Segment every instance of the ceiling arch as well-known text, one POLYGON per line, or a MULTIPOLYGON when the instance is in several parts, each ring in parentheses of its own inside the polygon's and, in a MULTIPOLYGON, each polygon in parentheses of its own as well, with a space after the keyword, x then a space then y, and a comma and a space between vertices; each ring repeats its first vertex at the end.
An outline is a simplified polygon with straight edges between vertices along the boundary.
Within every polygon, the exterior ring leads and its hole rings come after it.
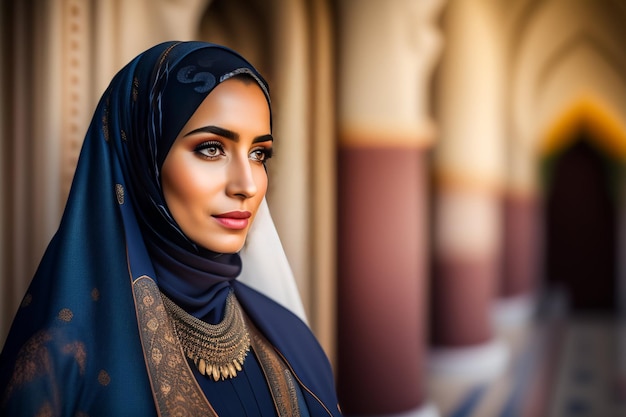
POLYGON ((576 137, 576 131, 585 130, 590 133, 590 137, 598 147, 619 160, 626 161, 626 125, 612 108, 599 97, 588 94, 578 98, 561 111, 559 117, 555 118, 552 125, 543 136, 538 147, 538 154, 542 157, 549 157, 568 147, 576 137))
POLYGON ((626 68, 626 60, 623 54, 619 55, 595 35, 586 31, 577 31, 574 35, 566 39, 558 45, 546 59, 538 67, 535 89, 536 94, 539 95, 541 90, 546 87, 549 80, 558 72, 561 67, 562 63, 567 61, 567 57, 575 54, 584 48, 599 61, 608 65, 608 67, 626 83, 623 68, 626 68))
MULTIPOLYGON (((586 91, 591 91, 616 109, 626 108, 626 102, 619 96, 626 96, 626 56, 622 46, 625 33, 618 17, 624 16, 626 9, 613 1, 607 2, 570 1, 560 0, 541 1, 531 0, 516 8, 518 15, 511 21, 509 67, 510 87, 510 116, 512 133, 516 140, 537 141, 537 135, 567 103, 586 91)), ((620 117, 626 121, 626 112, 620 117)))

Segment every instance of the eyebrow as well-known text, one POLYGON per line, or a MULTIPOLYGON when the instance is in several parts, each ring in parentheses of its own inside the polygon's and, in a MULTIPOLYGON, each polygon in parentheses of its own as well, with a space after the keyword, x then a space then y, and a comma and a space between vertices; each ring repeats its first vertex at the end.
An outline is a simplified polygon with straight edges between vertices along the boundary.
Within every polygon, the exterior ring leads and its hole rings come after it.
MULTIPOLYGON (((184 135, 185 137, 199 133, 211 133, 225 138, 231 140, 235 142, 239 142, 239 134, 230 130, 226 129, 216 126, 212 125, 208 125, 193 130, 184 135)), ((254 138, 252 143, 257 143, 269 141, 274 141, 272 134, 266 134, 254 138)))

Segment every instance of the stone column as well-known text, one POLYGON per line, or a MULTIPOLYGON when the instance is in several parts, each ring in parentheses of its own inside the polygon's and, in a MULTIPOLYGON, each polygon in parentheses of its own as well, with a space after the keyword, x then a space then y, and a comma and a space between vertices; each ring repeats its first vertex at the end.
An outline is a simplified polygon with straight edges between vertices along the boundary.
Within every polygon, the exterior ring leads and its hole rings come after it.
POLYGON ((435 157, 436 189, 434 195, 435 242, 433 258, 434 270, 432 298, 433 351, 428 365, 435 375, 450 375, 474 378, 491 378, 504 370, 509 349, 495 337, 492 320, 492 312, 497 294, 501 264, 501 190, 504 183, 505 138, 504 119, 504 52, 503 41, 499 36, 498 16, 492 12, 488 1, 456 0, 447 8, 445 24, 446 44, 438 79, 437 111, 440 135, 435 157))
POLYGON ((542 248, 539 199, 535 194, 528 192, 522 192, 509 189, 502 201, 502 267, 497 294, 498 298, 494 314, 495 321, 502 327, 516 326, 529 322, 536 306, 536 297, 538 280, 541 274, 540 263, 540 252, 542 248))
POLYGON ((427 171, 425 152, 430 147, 434 134, 428 110, 428 89, 432 67, 438 55, 439 39, 432 26, 442 2, 397 0, 382 2, 374 0, 343 0, 338 7, 338 96, 339 153, 338 168, 338 387, 341 407, 346 415, 403 416, 430 416, 439 414, 427 401, 423 372, 426 354, 428 234, 427 227, 427 171))

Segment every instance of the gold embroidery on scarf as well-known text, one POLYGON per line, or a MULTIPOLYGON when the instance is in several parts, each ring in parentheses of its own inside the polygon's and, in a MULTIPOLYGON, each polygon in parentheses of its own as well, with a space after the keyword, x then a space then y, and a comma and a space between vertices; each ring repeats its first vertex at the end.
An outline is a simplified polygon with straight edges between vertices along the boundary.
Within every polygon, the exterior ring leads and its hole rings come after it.
POLYGON ((189 367, 181 346, 174 334, 174 328, 170 322, 161 299, 158 287, 152 279, 146 276, 142 276, 133 282, 133 291, 141 340, 148 374, 154 390, 155 404, 161 417, 172 416, 195 416, 218 417, 204 395, 189 367))
POLYGON ((103 128, 102 126, 103 136, 106 142, 109 142, 109 110, 110 96, 107 96, 105 106, 103 112, 102 120, 103 128))
POLYGON ((156 348, 155 347, 152 351, 152 353, 151 358, 156 365, 160 365, 163 355, 160 349, 156 348))
POLYGON ((122 131, 120 132, 122 141, 126 142, 127 140, 126 134, 124 130, 120 130, 122 131))
MULTIPOLYGON (((84 343, 79 341, 70 342, 60 346, 59 339, 65 339, 65 333, 52 330, 43 330, 34 334, 20 349, 17 355, 11 378, 1 399, 3 407, 15 395, 31 383, 45 380, 49 385, 50 389, 47 396, 43 397, 41 405, 36 415, 50 415, 57 416, 61 415, 60 407, 61 401, 59 397, 59 386, 67 381, 57 379, 59 374, 55 373, 53 363, 57 363, 51 355, 50 346, 59 346, 62 354, 71 357, 77 365, 80 374, 84 376, 88 355, 84 343)), ((66 359, 61 358, 59 363, 67 363, 66 359)))
POLYGON ((252 347, 256 355, 263 370, 279 416, 282 417, 292 416, 296 417, 300 416, 300 412, 297 394, 296 383, 292 374, 285 363, 279 356, 269 342, 248 320, 248 325, 250 330, 252 347))
POLYGON ((75 342, 68 344, 63 347, 63 353, 65 354, 72 355, 79 367, 79 374, 84 375, 86 367, 86 362, 87 356, 85 346, 82 342, 76 341, 75 342))
POLYGON ((160 68, 172 49, 181 43, 182 42, 176 42, 168 47, 163 53, 159 61, 158 68, 160 68))
POLYGON ((40 331, 32 336, 21 348, 18 353, 13 372, 1 402, 6 403, 12 395, 14 391, 38 377, 46 374, 51 371, 51 362, 48 349, 45 345, 52 340, 52 335, 46 331, 40 331))
POLYGON ((97 379, 99 384, 103 386, 107 386, 110 384, 111 380, 111 378, 107 371, 103 370, 101 370, 98 375, 97 379))
MULTIPOLYGON (((144 295, 144 296, 142 299, 143 304, 147 307, 151 307, 154 303, 154 298, 152 294, 148 293, 144 295)), ((157 320, 155 319, 154 319, 155 321, 157 320)))
POLYGON ((70 322, 73 318, 74 315, 72 311, 68 308, 64 308, 58 312, 58 318, 62 321, 66 322, 70 322))
POLYGON ((119 205, 123 205, 124 203, 124 199, 125 195, 124 188, 121 184, 116 184, 115 187, 115 191, 117 199, 119 205))
POLYGON ((99 288, 93 288, 91 292, 91 297, 93 301, 99 301, 100 297, 100 293, 98 289, 99 288))
POLYGON ((50 403, 49 402, 45 402, 40 408, 35 415, 35 417, 53 417, 54 415, 52 407, 50 403))
POLYGON ((138 95, 139 81, 137 77, 134 77, 133 81, 132 92, 132 99, 135 103, 137 101, 138 95))

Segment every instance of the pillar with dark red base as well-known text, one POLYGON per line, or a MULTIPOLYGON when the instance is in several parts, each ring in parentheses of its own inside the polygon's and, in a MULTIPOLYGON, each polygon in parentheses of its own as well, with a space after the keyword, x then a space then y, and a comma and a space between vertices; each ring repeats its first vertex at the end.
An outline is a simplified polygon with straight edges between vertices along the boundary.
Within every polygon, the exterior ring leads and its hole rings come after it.
POLYGON ((429 243, 427 225, 428 196, 426 190, 428 171, 426 153, 432 146, 436 131, 429 112, 431 76, 440 49, 437 22, 443 1, 416 2, 412 0, 342 0, 335 2, 338 25, 338 130, 339 134, 338 177, 337 373, 340 406, 346 416, 386 416, 436 417, 440 414, 427 400, 425 380, 428 310, 427 285, 429 243))
POLYGON ((346 147, 339 152, 338 281, 338 387, 341 407, 346 415, 390 415, 419 407, 424 400, 424 384, 423 380, 426 300, 425 293, 425 270, 426 248, 424 224, 425 210, 424 160, 420 150, 407 148, 346 147))

